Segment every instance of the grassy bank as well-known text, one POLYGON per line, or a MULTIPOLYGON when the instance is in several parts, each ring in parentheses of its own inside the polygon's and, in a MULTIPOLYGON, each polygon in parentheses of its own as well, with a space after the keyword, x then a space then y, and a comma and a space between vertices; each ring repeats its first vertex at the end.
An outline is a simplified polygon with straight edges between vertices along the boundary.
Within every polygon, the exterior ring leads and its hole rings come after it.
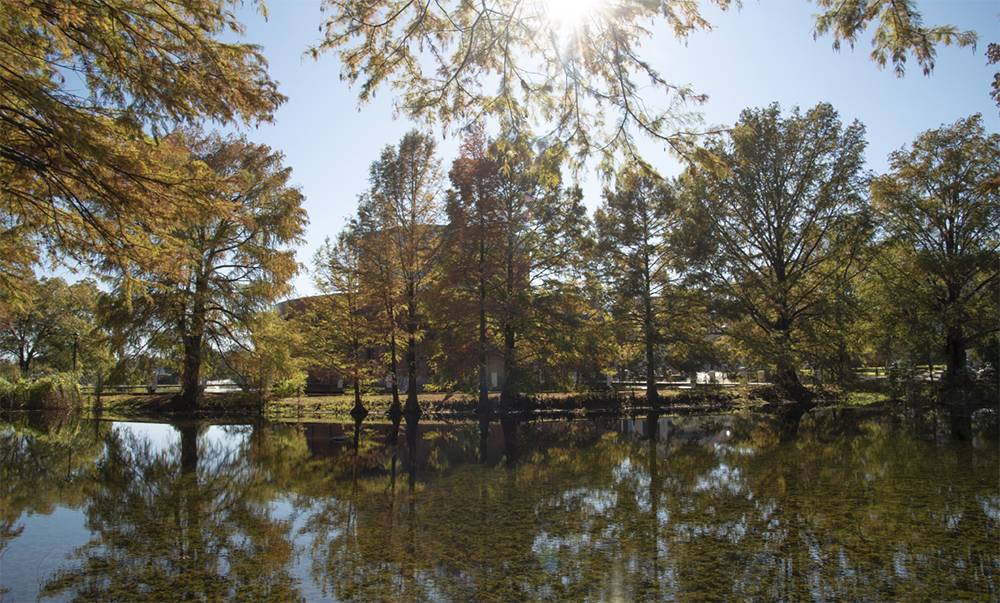
MULTIPOLYGON (((353 407, 354 398, 350 394, 288 397, 269 400, 262 407, 256 395, 240 393, 204 393, 198 409, 193 412, 179 407, 176 394, 112 394, 99 397, 83 396, 83 407, 93 411, 125 416, 131 415, 222 414, 262 414, 270 419, 347 416, 353 407)), ((626 413, 648 409, 643 392, 550 392, 520 397, 513 411, 529 413, 626 413)), ((774 400, 772 396, 761 395, 762 388, 701 386, 690 390, 669 389, 660 392, 663 410, 671 412, 710 412, 758 406, 774 400)), ((422 411, 426 416, 456 417, 474 415, 478 398, 465 392, 429 392, 420 394, 419 399, 422 411)), ((372 418, 387 415, 391 404, 391 394, 365 394, 363 401, 372 418)), ((495 409, 499 406, 499 394, 490 394, 495 409)))
POLYGON ((92 411, 122 415, 185 415, 189 414, 204 415, 235 414, 258 415, 261 411, 261 403, 257 394, 238 392, 216 393, 202 393, 197 410, 193 411, 182 406, 178 395, 173 393, 151 394, 117 394, 97 396, 91 395, 85 397, 85 406, 92 411))
MULTIPOLYGON (((550 392, 520 397, 512 411, 539 414, 591 414, 644 412, 649 409, 642 391, 630 392, 550 392)), ((706 385, 691 389, 665 389, 660 391, 661 407, 666 412, 680 413, 691 412, 714 412, 762 406, 774 400, 766 388, 741 386, 727 387, 706 385)), ((328 395, 278 399, 267 402, 264 411, 265 416, 276 420, 345 415, 353 408, 354 400, 352 395, 328 395)), ((477 408, 477 397, 466 392, 420 394, 421 411, 427 416, 452 417, 472 416, 477 408)), ((372 416, 383 416, 388 413, 391 403, 391 396, 386 394, 371 394, 363 397, 363 403, 372 416)), ((492 393, 490 397, 495 409, 499 406, 499 395, 492 393)))
MULTIPOLYGON (((221 416, 225 415, 264 416, 273 420, 301 420, 347 417, 355 402, 350 394, 275 398, 262 405, 255 393, 204 393, 197 410, 192 411, 181 406, 175 393, 128 393, 104 395, 98 400, 94 395, 82 395, 70 405, 89 411, 115 416, 221 416)), ((786 401, 773 387, 756 385, 727 386, 706 384, 690 388, 665 388, 660 391, 661 409, 667 413, 688 414, 760 409, 764 410, 783 405, 786 401)), ((512 410, 521 413, 556 416, 643 413, 649 410, 643 391, 619 392, 553 392, 522 396, 512 410)), ((920 385, 910 391, 901 392, 886 380, 861 380, 847 388, 829 386, 811 387, 815 404, 821 406, 875 406, 899 402, 921 404, 936 399, 930 385, 920 385)), ((476 396, 463 392, 429 392, 420 394, 421 409, 426 417, 459 418, 474 416, 477 404, 476 396)), ((387 416, 391 403, 391 395, 371 392, 362 398, 372 420, 387 416)), ((67 396, 57 396, 57 407, 66 407, 67 396)), ((499 394, 491 394, 495 410, 499 405, 499 394)), ((36 391, 63 391, 46 386, 36 391)), ((43 400, 38 407, 47 407, 43 400)))

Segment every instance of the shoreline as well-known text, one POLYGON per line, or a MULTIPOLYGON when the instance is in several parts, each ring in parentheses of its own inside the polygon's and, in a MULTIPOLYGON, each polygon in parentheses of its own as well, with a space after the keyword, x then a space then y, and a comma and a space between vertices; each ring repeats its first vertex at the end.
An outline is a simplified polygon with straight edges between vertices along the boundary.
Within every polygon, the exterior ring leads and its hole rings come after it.
MULTIPOLYGON (((354 422, 350 412, 354 398, 347 396, 308 396, 271 400, 263 404, 244 395, 224 394, 207 394, 202 407, 193 409, 178 408, 174 395, 162 394, 137 396, 107 396, 98 405, 94 399, 86 399, 81 403, 34 407, 8 407, 1 410, 16 412, 79 412, 99 419, 131 421, 142 420, 161 422, 193 420, 294 422, 354 422)), ((807 403, 796 402, 779 397, 773 388, 751 388, 742 386, 709 390, 661 392, 661 406, 655 410, 656 414, 667 416, 690 416, 747 412, 782 416, 791 411, 799 414, 815 409, 880 409, 937 408, 964 415, 987 409, 997 411, 998 403, 973 399, 954 404, 932 399, 908 400, 882 392, 813 390, 813 400, 807 403)), ((420 421, 465 422, 511 418, 522 420, 574 420, 602 417, 647 418, 654 411, 641 396, 578 392, 563 392, 520 397, 515 407, 502 410, 495 408, 487 418, 476 412, 477 399, 467 394, 426 393, 421 400, 420 421)), ((367 413, 364 423, 391 423, 389 396, 373 395, 364 400, 367 413)))

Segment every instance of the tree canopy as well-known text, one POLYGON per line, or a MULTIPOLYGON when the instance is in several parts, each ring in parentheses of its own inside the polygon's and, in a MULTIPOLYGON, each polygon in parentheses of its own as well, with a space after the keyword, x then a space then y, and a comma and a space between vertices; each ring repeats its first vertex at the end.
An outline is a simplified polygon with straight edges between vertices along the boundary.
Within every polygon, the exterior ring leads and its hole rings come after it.
MULTIPOLYGON (((342 77, 359 86, 359 101, 365 102, 386 85, 400 92, 396 107, 408 116, 445 126, 463 125, 487 118, 498 120, 504 130, 541 132, 548 142, 574 147, 581 153, 631 151, 636 135, 647 135, 684 154, 693 151, 695 128, 687 103, 704 101, 706 97, 659 72, 641 48, 660 24, 679 39, 711 27, 697 2, 666 0, 604 0, 586 3, 577 11, 561 10, 559 4, 542 0, 512 0, 419 2, 411 0, 323 0, 328 16, 322 26, 326 38, 312 49, 314 57, 329 51, 337 53, 343 66, 342 77)), ((833 36, 834 45, 854 44, 859 36, 872 30, 872 58, 880 65, 890 64, 902 76, 908 56, 914 58, 925 73, 932 71, 938 44, 974 45, 976 34, 947 26, 925 26, 913 0, 819 0, 814 33, 833 36)), ((731 0, 711 0, 724 10, 741 3, 731 0)))
POLYGON ((17 252, 0 254, 0 286, 14 292, 42 249, 88 259, 95 253, 100 261, 141 262, 151 246, 139 233, 161 231, 167 206, 183 202, 174 192, 186 174, 173 173, 155 139, 182 123, 193 124, 209 119, 222 123, 267 121, 284 99, 268 75, 266 62, 258 45, 221 40, 221 36, 242 32, 242 27, 229 8, 232 4, 218 0, 172 0, 151 3, 138 0, 75 1, 65 0, 13 0, 0 6, 0 201, 0 250, 17 252))
POLYGON ((88 279, 69 285, 60 277, 30 280, 20 302, 0 315, 0 353, 14 358, 22 376, 27 377, 40 365, 52 370, 67 371, 80 368, 80 364, 74 367, 74 361, 83 361, 82 354, 88 357, 100 344, 96 316, 99 294, 96 284, 88 279))
POLYGON ((664 331, 670 327, 665 306, 670 285, 676 277, 680 255, 673 241, 683 219, 677 206, 675 193, 668 183, 646 166, 639 165, 624 169, 617 175, 614 188, 605 188, 604 202, 594 216, 597 233, 597 254, 603 281, 610 291, 612 314, 619 328, 636 333, 631 339, 640 341, 644 348, 646 376, 647 400, 654 406, 659 403, 657 392, 657 346, 666 340, 664 331))
POLYGON ((950 379, 958 379, 965 370, 967 348, 997 334, 998 298, 1000 294, 1000 135, 986 132, 979 114, 923 133, 910 145, 890 155, 890 171, 873 182, 874 207, 886 237, 885 249, 877 256, 876 271, 882 286, 887 288, 891 308, 902 304, 910 307, 911 315, 924 316, 920 330, 926 333, 943 332, 943 349, 950 379))
POLYGON ((725 168, 714 165, 689 171, 683 179, 696 213, 704 220, 712 249, 705 262, 705 277, 736 304, 740 315, 726 322, 727 334, 748 343, 776 366, 778 382, 791 392, 801 390, 795 368, 806 324, 831 316, 830 305, 840 288, 861 269, 861 254, 868 239, 867 176, 863 168, 864 127, 858 122, 843 126, 835 109, 823 103, 803 113, 795 108, 785 117, 776 103, 762 109, 746 109, 732 131, 712 141, 708 147, 725 168))
MULTIPOLYGON (((169 237, 161 241, 155 260, 137 273, 121 273, 113 263, 105 267, 120 285, 130 277, 146 285, 134 294, 135 315, 148 322, 148 329, 173 335, 173 343, 183 350, 182 377, 185 403, 193 405, 197 400, 204 349, 209 345, 222 352, 233 346, 246 346, 246 335, 254 318, 290 290, 290 280, 299 269, 289 245, 298 241, 306 224, 301 192, 289 184, 291 170, 283 165, 283 154, 241 138, 177 131, 170 138, 190 151, 192 164, 208 173, 191 193, 202 206, 201 212, 190 212, 188 206, 173 207, 169 237)), ((133 297, 128 287, 118 286, 119 294, 133 297)))

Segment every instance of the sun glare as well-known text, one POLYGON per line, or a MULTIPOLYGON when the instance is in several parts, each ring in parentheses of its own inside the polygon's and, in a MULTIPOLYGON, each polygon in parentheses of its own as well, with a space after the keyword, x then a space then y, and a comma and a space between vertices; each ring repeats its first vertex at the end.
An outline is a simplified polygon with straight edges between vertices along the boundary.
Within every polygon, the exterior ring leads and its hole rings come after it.
POLYGON ((609 0, 542 0, 544 10, 549 21, 560 31, 565 34, 581 27, 592 17, 608 5, 609 0))

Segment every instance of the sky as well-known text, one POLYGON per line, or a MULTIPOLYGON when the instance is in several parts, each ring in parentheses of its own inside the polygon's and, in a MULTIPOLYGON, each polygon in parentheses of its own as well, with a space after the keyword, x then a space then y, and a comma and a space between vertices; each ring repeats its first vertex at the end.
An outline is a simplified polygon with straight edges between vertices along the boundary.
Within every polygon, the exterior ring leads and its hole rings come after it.
MULTIPOLYGON (((912 59, 906 76, 898 79, 891 69, 881 69, 869 59, 868 38, 862 38, 856 48, 833 51, 831 38, 814 39, 812 16, 818 8, 805 0, 744 0, 742 9, 723 12, 707 5, 704 12, 714 26, 711 32, 696 32, 683 45, 669 35, 654 35, 640 49, 670 82, 690 84, 696 92, 709 95, 708 102, 698 107, 706 125, 732 125, 743 108, 779 103, 783 108, 812 106, 819 102, 830 102, 846 122, 858 119, 867 127, 867 167, 877 172, 885 170, 889 153, 912 141, 921 132, 980 112, 989 131, 1000 132, 998 109, 989 96, 989 86, 997 67, 986 66, 985 49, 990 40, 1000 42, 1000 3, 995 0, 922 0, 917 3, 927 25, 948 23, 979 33, 977 49, 939 48, 934 74, 926 78, 912 59)), ((295 296, 316 292, 308 268, 315 250, 328 237, 334 237, 355 210, 357 197, 366 187, 368 167, 385 145, 397 142, 414 124, 394 114, 392 89, 379 90, 375 100, 359 108, 356 91, 341 79, 337 56, 328 53, 315 60, 304 52, 321 38, 319 0, 269 0, 266 21, 249 4, 237 12, 246 29, 243 40, 261 45, 270 65, 270 73, 289 100, 275 114, 274 123, 244 130, 250 140, 281 150, 293 171, 292 182, 303 190, 310 223, 297 255, 305 270, 295 279, 295 296)), ((643 155, 667 176, 678 174, 681 165, 653 143, 642 145, 643 155)), ((581 173, 586 205, 592 210, 600 204, 601 181, 581 173)), ((439 155, 447 166, 455 155, 457 140, 439 138, 439 155)))

